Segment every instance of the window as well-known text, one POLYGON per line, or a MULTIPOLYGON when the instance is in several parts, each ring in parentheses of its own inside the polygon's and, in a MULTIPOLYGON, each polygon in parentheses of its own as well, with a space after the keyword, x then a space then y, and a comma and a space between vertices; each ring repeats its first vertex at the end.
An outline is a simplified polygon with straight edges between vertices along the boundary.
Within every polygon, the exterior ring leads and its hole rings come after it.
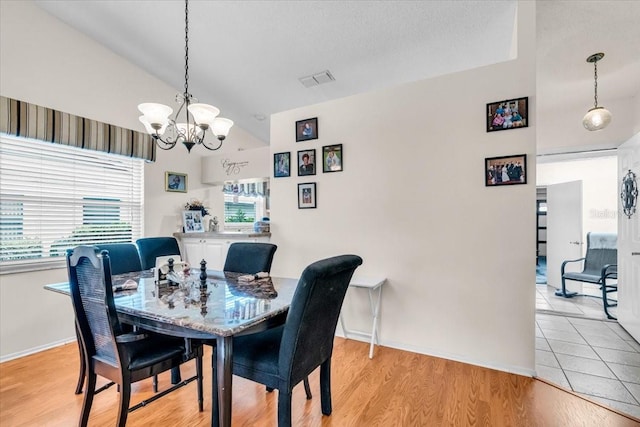
POLYGON ((0 139, 0 265, 3 273, 58 267, 64 265, 63 257, 67 249, 82 244, 92 244, 133 241, 142 235, 143 216, 144 160, 51 143, 13 137, 2 134, 0 139))
POLYGON ((224 225, 226 229, 253 229, 254 222, 268 216, 268 208, 269 186, 268 181, 258 180, 259 181, 242 184, 225 184, 224 193, 224 225))

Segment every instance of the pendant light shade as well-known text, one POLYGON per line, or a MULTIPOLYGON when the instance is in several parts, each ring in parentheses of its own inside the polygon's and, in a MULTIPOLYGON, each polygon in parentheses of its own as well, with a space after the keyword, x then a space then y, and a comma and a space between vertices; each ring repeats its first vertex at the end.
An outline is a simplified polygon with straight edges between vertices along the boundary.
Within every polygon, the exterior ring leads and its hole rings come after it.
POLYGON ((590 109, 584 117, 582 123, 585 128, 590 131, 595 131, 603 129, 611 122, 612 116, 610 112, 605 108, 601 106, 598 106, 597 89, 597 62, 604 57, 604 53, 596 53, 589 56, 586 61, 594 64, 594 107, 590 109))

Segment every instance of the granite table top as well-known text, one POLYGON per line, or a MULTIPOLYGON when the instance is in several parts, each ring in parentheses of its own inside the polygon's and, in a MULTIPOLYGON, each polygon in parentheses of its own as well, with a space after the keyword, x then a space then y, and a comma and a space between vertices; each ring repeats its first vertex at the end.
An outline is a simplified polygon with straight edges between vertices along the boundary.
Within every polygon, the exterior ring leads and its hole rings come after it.
MULTIPOLYGON (((152 270, 124 274, 113 276, 111 283, 115 286, 124 284, 128 279, 137 282, 137 289, 114 292, 114 300, 119 316, 143 327, 156 326, 157 330, 164 332, 174 330, 177 335, 198 338, 226 337, 243 333, 287 311, 298 283, 297 279, 271 277, 249 282, 238 281, 238 273, 219 272, 211 270, 207 271, 206 286, 201 286, 200 271, 193 269, 184 282, 178 285, 156 284, 152 270)), ((70 296, 69 283, 46 284, 45 289, 70 296)))

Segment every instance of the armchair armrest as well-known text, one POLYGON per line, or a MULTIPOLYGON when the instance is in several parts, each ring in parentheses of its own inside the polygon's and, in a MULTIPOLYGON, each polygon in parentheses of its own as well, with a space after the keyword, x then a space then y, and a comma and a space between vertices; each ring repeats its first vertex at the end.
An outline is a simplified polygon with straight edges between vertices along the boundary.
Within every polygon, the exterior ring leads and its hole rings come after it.
POLYGON ((604 284, 606 278, 616 278, 617 276, 617 264, 605 264, 601 270, 601 280, 603 284, 604 284))
POLYGON ((117 336, 116 338, 116 342, 119 343, 128 343, 138 341, 140 341, 148 338, 148 335, 146 333, 134 332, 133 333, 129 333, 117 336))
POLYGON ((583 261, 587 258, 582 257, 584 258, 581 258, 573 260, 567 260, 562 263, 561 268, 561 275, 564 275, 565 269, 566 264, 574 262, 578 262, 583 261))

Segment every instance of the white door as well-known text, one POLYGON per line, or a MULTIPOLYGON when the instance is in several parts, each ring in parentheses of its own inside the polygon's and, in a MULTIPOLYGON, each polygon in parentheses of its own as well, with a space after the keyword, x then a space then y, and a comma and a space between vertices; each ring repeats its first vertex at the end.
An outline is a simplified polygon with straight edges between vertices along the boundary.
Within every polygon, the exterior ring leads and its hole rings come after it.
MULTIPOLYGON (((561 265, 563 261, 582 258, 582 220, 583 216, 582 195, 582 180, 547 186, 547 284, 561 290, 561 265)), ((567 281, 567 292, 581 291, 580 282, 567 281)), ((581 263, 573 263, 568 265, 567 271, 581 271, 581 263)))
MULTIPOLYGON (((638 203, 635 213, 630 217, 625 216, 620 205, 618 223, 618 322, 640 343, 640 203, 638 203)), ((640 186, 640 132, 618 148, 618 175, 620 183, 630 169, 635 175, 640 186)))

